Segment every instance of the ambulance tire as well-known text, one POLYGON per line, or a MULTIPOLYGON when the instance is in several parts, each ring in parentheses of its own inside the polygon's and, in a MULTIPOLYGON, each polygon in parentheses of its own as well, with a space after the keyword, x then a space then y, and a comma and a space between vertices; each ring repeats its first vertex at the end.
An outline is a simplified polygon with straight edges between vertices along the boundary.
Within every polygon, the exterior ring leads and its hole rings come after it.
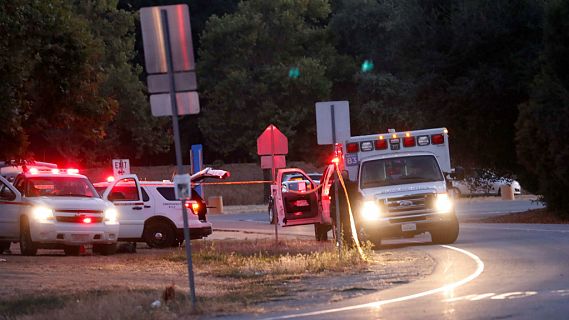
POLYGON ((2 254, 6 251, 10 249, 11 242, 9 241, 0 241, 0 254, 2 254))
POLYGON ((22 255, 27 256, 36 256, 38 248, 37 243, 32 241, 28 218, 25 216, 21 218, 20 227, 20 250, 22 255))
POLYGON ((64 249, 65 255, 72 256, 79 256, 81 251, 81 246, 65 246, 64 249))
POLYGON ((378 250, 382 243, 382 239, 379 233, 366 232, 364 229, 364 231, 360 233, 360 237, 361 241, 368 241, 372 243, 373 245, 373 249, 374 249, 378 250))
POLYGON ((331 228, 331 226, 329 225, 317 223, 315 224, 314 225, 315 237, 317 241, 327 241, 328 239, 328 232, 331 228))
POLYGON ((452 214, 452 219, 448 222, 443 224, 430 232, 433 243, 440 244, 450 244, 454 243, 457 239, 459 234, 459 224, 455 214, 452 214))
POLYGON ((117 245, 116 243, 114 244, 94 244, 93 247, 93 252, 95 252, 99 253, 104 256, 112 255, 116 253, 117 249, 117 245))

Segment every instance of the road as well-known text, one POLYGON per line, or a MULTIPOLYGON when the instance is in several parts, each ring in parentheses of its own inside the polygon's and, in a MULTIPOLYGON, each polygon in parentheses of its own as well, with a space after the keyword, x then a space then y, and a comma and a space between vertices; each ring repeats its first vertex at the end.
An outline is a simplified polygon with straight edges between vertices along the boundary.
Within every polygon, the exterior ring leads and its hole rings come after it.
MULTIPOLYGON (((291 312, 258 316, 262 319, 346 319, 553 319, 567 319, 569 312, 569 225, 485 224, 463 223, 458 241, 451 246, 430 245, 428 235, 412 240, 394 240, 391 244, 405 242, 415 250, 425 250, 438 262, 434 272, 424 279, 373 294, 331 304, 315 306, 291 312)), ((250 232, 270 234, 273 227, 262 221, 265 215, 256 213, 214 217, 214 226, 222 226, 224 219, 236 229, 248 223, 250 232)), ((497 212, 509 212, 508 204, 516 208, 523 204, 508 202, 495 203, 484 201, 470 201, 463 204, 459 215, 491 215, 497 212)), ((291 236, 312 237, 312 228, 303 228, 280 229, 281 236, 291 236)), ((395 250, 407 250, 405 246, 395 250)), ((242 317, 251 319, 251 314, 242 317)))

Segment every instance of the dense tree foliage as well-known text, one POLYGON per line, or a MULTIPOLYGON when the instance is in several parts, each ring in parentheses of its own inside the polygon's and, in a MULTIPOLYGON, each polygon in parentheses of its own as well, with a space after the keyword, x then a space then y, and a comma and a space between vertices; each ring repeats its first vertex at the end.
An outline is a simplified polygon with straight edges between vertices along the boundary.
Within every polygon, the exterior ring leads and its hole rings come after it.
POLYGON ((552 1, 547 11, 544 32, 544 49, 541 59, 542 64, 540 72, 533 81, 530 101, 520 106, 520 114, 516 125, 518 129, 516 139, 518 156, 525 169, 522 182, 532 191, 542 195, 549 208, 555 210, 564 217, 569 217, 569 205, 566 198, 566 191, 569 186, 569 144, 566 137, 569 136, 569 32, 569 3, 565 1, 552 1))

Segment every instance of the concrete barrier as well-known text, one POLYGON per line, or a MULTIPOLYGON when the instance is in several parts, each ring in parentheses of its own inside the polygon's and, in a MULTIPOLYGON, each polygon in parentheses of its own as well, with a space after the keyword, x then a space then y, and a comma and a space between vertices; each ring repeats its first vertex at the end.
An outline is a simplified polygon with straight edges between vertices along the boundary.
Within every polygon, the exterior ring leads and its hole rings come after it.
POLYGON ((222 196, 210 196, 207 203, 208 209, 208 213, 217 214, 223 213, 223 200, 222 196))
POLYGON ((514 192, 514 188, 510 185, 504 185, 500 187, 501 199, 504 200, 514 200, 515 198, 514 192))

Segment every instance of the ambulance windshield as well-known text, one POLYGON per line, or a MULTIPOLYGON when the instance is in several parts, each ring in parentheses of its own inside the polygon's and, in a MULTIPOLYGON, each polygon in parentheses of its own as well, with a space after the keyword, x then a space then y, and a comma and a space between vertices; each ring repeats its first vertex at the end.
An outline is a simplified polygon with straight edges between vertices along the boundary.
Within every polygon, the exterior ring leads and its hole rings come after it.
POLYGON ((360 183, 361 189, 368 188, 417 183, 436 181, 443 181, 444 179, 438 164, 434 156, 425 155, 413 156, 381 159, 364 162, 362 165, 360 183))

